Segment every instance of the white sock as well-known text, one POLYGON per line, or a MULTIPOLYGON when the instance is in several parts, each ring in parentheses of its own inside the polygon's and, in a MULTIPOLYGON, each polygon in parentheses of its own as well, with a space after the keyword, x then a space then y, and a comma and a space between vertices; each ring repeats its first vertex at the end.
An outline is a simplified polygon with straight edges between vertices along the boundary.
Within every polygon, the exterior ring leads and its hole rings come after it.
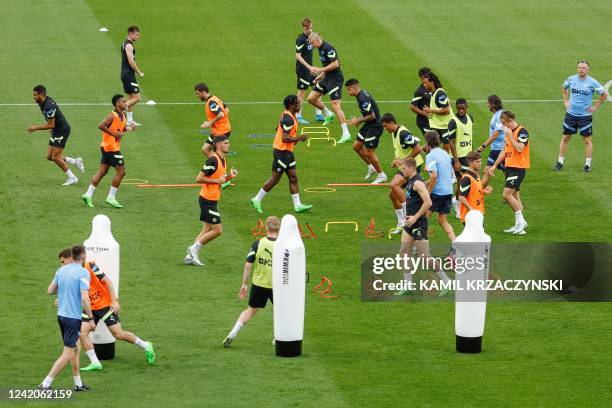
POLYGON ((76 375, 78 376, 73 376, 75 386, 81 387, 83 386, 80 375, 76 375))
POLYGON ((585 163, 585 165, 590 167, 591 165, 592 158, 586 158, 585 163))
POLYGON ((316 108, 315 110, 315 114, 317 115, 321 115, 322 113, 321 109, 316 108))
POLYGON ((114 199, 118 190, 119 189, 112 186, 111 185, 109 192, 108 197, 112 199, 114 199))
POLYGON ((371 164, 369 164, 368 167, 368 171, 371 172, 375 172, 375 169, 373 165, 371 164))
POLYGON ((343 137, 345 135, 350 135, 348 128, 348 127, 347 123, 342 123, 341 125, 342 133, 343 137))
POLYGON ((149 342, 143 340, 137 337, 136 336, 136 340, 134 344, 140 347, 144 350, 149 346, 149 342))
POLYGON ((191 247, 192 250, 197 254, 199 254, 200 248, 201 250, 202 244, 198 241, 196 241, 191 247))
POLYGON ((404 216, 403 215, 403 209, 399 208, 401 209, 395 209, 396 217, 397 215, 398 225, 403 223, 404 216))
POLYGON ((324 107, 324 112, 326 116, 328 116, 332 115, 332 112, 326 107, 324 107))
POLYGON ((524 217, 523 219, 522 210, 521 212, 520 210, 515 212, 515 221, 516 225, 526 222, 525 221, 524 217))
POLYGON ((86 354, 90 360, 91 363, 94 364, 100 364, 100 362, 95 352, 95 349, 91 349, 86 351, 86 354))
POLYGON ((558 162, 562 164, 564 163, 564 157, 559 156, 558 158, 558 162))
POLYGON ((299 118, 301 118, 302 117, 301 110, 300 111, 296 113, 296 117, 299 118))
POLYGON ((440 280, 444 282, 448 282, 450 279, 447 275, 443 270, 439 270, 441 271, 436 272, 436 274, 440 280))
POLYGON ((42 385, 44 387, 50 387, 52 384, 55 378, 48 376, 43 380, 42 385))
POLYGON ((237 335, 241 328, 245 326, 238 320, 231 331, 228 335, 228 336, 230 339, 234 339, 237 335))
POLYGON ((127 114, 127 122, 133 122, 133 112, 128 111, 127 114))
POLYGON ((66 171, 66 175, 67 175, 69 179, 76 178, 76 177, 73 172, 69 169, 66 171))
POLYGON ((267 192, 262 189, 260 189, 260 190, 256 196, 255 198, 256 200, 261 202, 264 198, 267 193, 267 192))
POLYGON ((412 274, 409 272, 405 272, 403 273, 404 279, 405 281, 410 282, 412 281, 412 274))
POLYGON ((293 200, 294 206, 294 207, 298 208, 297 207, 301 206, 301 203, 299 193, 295 193, 297 194, 292 194, 291 196, 293 200))
POLYGON ((66 162, 69 164, 75 165, 76 163, 76 159, 70 157, 66 157, 66 162))
POLYGON ((93 195, 96 189, 96 187, 92 185, 89 185, 87 192, 84 194, 88 197, 91 198, 93 195))
POLYGON ((381 173, 377 173, 377 177, 381 178, 386 177, 386 173, 385 175, 384 171, 379 172, 381 173))

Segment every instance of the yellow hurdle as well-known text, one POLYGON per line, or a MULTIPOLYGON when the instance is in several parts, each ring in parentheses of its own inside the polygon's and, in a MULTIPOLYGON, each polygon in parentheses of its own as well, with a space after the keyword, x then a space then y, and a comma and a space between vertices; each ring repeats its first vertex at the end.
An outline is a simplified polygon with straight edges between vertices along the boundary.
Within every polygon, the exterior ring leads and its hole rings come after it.
POLYGON ((354 221, 329 221, 331 222, 327 222, 325 226, 325 232, 328 232, 329 228, 330 225, 335 224, 349 224, 354 225, 354 231, 357 232, 359 228, 358 223, 354 221))
POLYGON ((323 140, 332 142, 332 147, 336 147, 336 140, 332 137, 330 135, 329 129, 326 127, 319 126, 315 127, 303 127, 300 134, 305 134, 312 135, 310 134, 320 135, 324 135, 320 137, 309 137, 305 146, 310 147, 311 140, 323 140))

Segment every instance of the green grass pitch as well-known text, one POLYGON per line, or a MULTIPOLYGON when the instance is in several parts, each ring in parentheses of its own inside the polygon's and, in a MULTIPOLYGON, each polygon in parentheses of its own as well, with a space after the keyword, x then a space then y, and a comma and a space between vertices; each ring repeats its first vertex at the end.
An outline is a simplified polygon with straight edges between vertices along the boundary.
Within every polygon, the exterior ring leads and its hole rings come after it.
MULTIPOLYGON (((591 75, 603 83, 611 79, 612 65, 605 37, 612 5, 603 1, 568 2, 511 0, 504 3, 475 1, 363 1, 253 2, 24 0, 5 3, 1 15, 0 108, 3 142, 0 189, 0 387, 25 388, 39 383, 61 350, 53 302, 44 292, 56 268, 56 252, 89 236, 91 218, 100 212, 109 216, 122 253, 120 295, 123 327, 156 344, 157 363, 148 367, 143 353, 130 344, 117 344, 117 358, 105 364, 105 371, 82 376, 92 390, 77 397, 76 406, 188 407, 211 406, 481 406, 607 406, 611 400, 610 304, 526 303, 492 303, 488 308, 483 354, 461 356, 454 351, 453 303, 361 303, 359 263, 363 234, 339 228, 325 235, 325 221, 354 219, 363 228, 374 216, 379 227, 392 227, 395 219, 385 189, 345 188, 331 194, 301 193, 302 201, 316 206, 297 220, 311 224, 320 238, 305 241, 311 283, 307 288, 304 356, 289 360, 274 357, 271 308, 267 308, 241 332, 229 351, 220 346, 245 304, 238 301, 242 267, 258 217, 247 202, 270 174, 271 151, 250 149, 250 144, 270 142, 246 137, 252 133, 273 133, 282 104, 239 104, 250 101, 278 101, 295 90, 293 46, 302 16, 311 16, 315 29, 338 49, 345 78, 355 77, 380 101, 405 101, 417 85, 416 69, 427 65, 439 74, 451 98, 465 97, 475 118, 475 142, 484 140, 490 116, 483 101, 491 93, 500 95, 532 134, 532 165, 522 190, 530 233, 522 237, 507 237, 501 231, 513 223, 512 213, 501 201, 502 177, 494 177, 494 194, 487 200, 487 229, 495 242, 610 241, 612 234, 610 143, 611 111, 607 103, 595 114, 593 173, 582 174, 583 148, 579 136, 572 140, 563 173, 553 173, 564 112, 562 102, 534 102, 561 99, 560 86, 581 57, 591 60, 591 75), (121 91, 119 45, 131 23, 141 26, 136 59, 146 75, 141 81, 143 97, 161 102, 196 102, 192 85, 203 80, 231 107, 233 165, 241 171, 234 188, 225 191, 220 206, 225 234, 201 250, 206 268, 182 266, 184 250, 200 228, 196 189, 140 189, 132 185, 122 185, 117 199, 126 207, 115 211, 102 203, 111 178, 104 179, 94 197, 95 210, 85 208, 79 198, 98 165, 99 123, 110 110, 110 97, 121 91), (25 127, 43 120, 29 93, 35 84, 44 83, 74 129, 65 153, 85 157, 86 173, 77 186, 61 187, 64 178, 55 165, 45 161, 46 133, 27 134, 25 127), (323 274, 332 278, 337 300, 322 300, 309 292, 323 274), (71 103, 109 103, 105 105, 67 105, 71 103)), ((138 104, 134 118, 144 124, 122 143, 129 179, 145 179, 152 183, 192 183, 202 163, 200 126, 204 107, 196 104, 147 106, 138 104)), ((300 188, 319 187, 331 182, 361 182, 365 169, 349 145, 296 147, 300 188)), ((285 178, 263 202, 266 214, 282 215, 293 207, 285 178)), ((405 102, 379 103, 413 130, 414 116, 405 102)), ((378 153, 386 167, 392 160, 391 142, 385 133, 378 153)), ((359 114, 355 101, 344 93, 343 106, 348 116, 359 114)), ((57 388, 73 385, 66 371, 56 382, 57 388)), ((432 241, 443 242, 443 234, 436 224, 432 241)), ((304 116, 311 120, 314 111, 307 105, 304 116)), ((339 137, 337 122, 330 128, 339 137)))

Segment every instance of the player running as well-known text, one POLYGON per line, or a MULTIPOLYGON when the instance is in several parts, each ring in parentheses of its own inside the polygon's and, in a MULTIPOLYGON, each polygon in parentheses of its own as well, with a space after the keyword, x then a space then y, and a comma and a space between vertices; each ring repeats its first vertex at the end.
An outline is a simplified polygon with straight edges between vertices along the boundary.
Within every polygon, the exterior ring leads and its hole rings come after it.
MULTIPOLYGON (((503 105, 499 96, 495 95, 490 95, 487 100, 487 104, 488 108, 493 114, 490 121, 489 134, 488 138, 477 150, 478 153, 483 153, 486 148, 490 145, 491 147, 487 160, 487 165, 483 174, 482 179, 483 185, 487 185, 490 177, 489 170, 497 159, 505 144, 505 137, 502 124, 500 118, 503 111, 503 105)), ((499 169, 503 171, 504 170, 503 163, 499 163, 499 169)))
POLYGON ((558 161, 553 168, 554 171, 561 171, 564 164, 564 158, 571 136, 579 131, 585 144, 585 164, 583 170, 585 172, 591 172, 592 150, 592 113, 596 111, 607 98, 608 94, 597 80, 587 75, 590 69, 590 65, 588 61, 582 60, 578 64, 578 74, 568 77, 563 84, 562 89, 564 104, 567 110, 563 125, 563 135, 560 144, 558 161), (593 106, 592 99, 596 91, 600 96, 593 106), (571 90, 571 95, 568 96, 569 90, 571 90))
MULTIPOLYGON (((417 256, 426 259, 430 257, 430 253, 428 239, 428 224, 427 213, 433 204, 427 187, 421 176, 417 172, 417 167, 415 158, 411 157, 405 157, 399 161, 400 165, 400 169, 408 180, 406 191, 406 201, 405 208, 406 216, 401 238, 400 252, 400 256, 409 255, 414 247, 417 256)), ((434 268, 439 279, 446 282, 450 279, 441 268, 434 268)), ((414 271, 408 270, 404 272, 404 280, 410 282, 414 271)), ((402 295, 409 294, 411 291, 398 291, 395 295, 402 295)), ((440 291, 440 296, 444 296, 449 290, 440 291)))
POLYGON ((197 175, 196 182, 202 184, 199 197, 200 213, 200 220, 203 224, 203 228, 196 238, 194 243, 187 248, 184 264, 201 266, 205 265, 199 260, 199 252, 202 246, 208 243, 221 235, 222 231, 221 217, 217 206, 221 196, 221 186, 238 175, 238 171, 232 167, 228 175, 227 168, 226 154, 229 152, 230 144, 227 136, 215 137, 215 144, 214 148, 203 167, 197 175))
POLYGON ((211 128, 211 134, 205 142, 202 148, 203 155, 210 157, 213 148, 215 139, 223 136, 229 139, 231 132, 231 127, 229 119, 229 108, 217 97, 211 94, 207 85, 203 83, 195 84, 195 89, 196 95, 201 101, 205 102, 205 107, 206 121, 201 124, 201 129, 211 128))
MULTIPOLYGON (((102 365, 96 355, 93 344, 88 334, 94 331, 96 326, 101 319, 104 322, 115 339, 122 340, 132 343, 142 348, 146 353, 147 361, 152 364, 155 360, 155 354, 152 343, 144 341, 139 338, 130 332, 122 330, 118 315, 120 308, 114 287, 109 277, 104 274, 94 262, 90 261, 85 261, 83 267, 88 271, 90 280, 89 294, 94 326, 91 325, 91 320, 87 313, 83 313, 82 318, 81 330, 79 338, 82 346, 90 360, 90 364, 79 371, 87 371, 102 370, 102 365)), ((71 264, 73 260, 70 249, 66 249, 59 253, 59 259, 62 265, 71 264)))
POLYGON ((416 114, 416 125, 421 130, 422 136, 429 129, 429 123, 428 114, 424 110, 430 103, 431 93, 425 89, 422 83, 424 76, 432 71, 428 68, 424 67, 418 70, 418 75, 421 80, 421 83, 414 92, 410 107, 411 111, 416 114))
POLYGON ((519 191, 526 174, 526 170, 530 167, 530 151, 529 134, 527 130, 516 122, 515 115, 509 111, 504 111, 501 116, 501 121, 504 126, 503 130, 505 135, 505 145, 503 151, 494 164, 489 170, 489 174, 493 176, 495 170, 500 163, 504 161, 506 179, 503 193, 503 197, 515 214, 515 225, 503 231, 517 235, 522 235, 526 234, 525 229, 528 225, 522 214, 523 207, 519 191))
POLYGON ((447 152, 440 148, 440 137, 436 131, 430 130, 425 133, 425 138, 429 152, 426 156, 426 168, 430 175, 428 183, 428 189, 431 195, 432 206, 426 211, 429 218, 433 212, 438 212, 438 222, 451 241, 454 241, 455 235, 452 227, 448 221, 447 217, 451 210, 453 191, 453 168, 451 159, 447 152))
MULTIPOLYGON (((456 100, 456 106, 457 114, 449 120, 447 135, 453 158, 453 164, 456 180, 460 180, 462 173, 468 169, 468 161, 467 157, 468 153, 472 151, 473 125, 473 116, 467 113, 468 109, 467 102, 463 97, 456 100)), ((457 218, 460 218, 459 209, 459 186, 458 184, 452 201, 457 218)))
POLYGON ((449 121, 453 116, 453 112, 450 103, 450 99, 442 87, 442 84, 437 76, 432 72, 428 72, 423 77, 423 86, 427 92, 431 93, 429 105, 424 107, 423 110, 427 115, 429 120, 429 129, 435 131, 439 136, 446 150, 450 152, 450 147, 447 135, 449 121))
POLYGON ((256 196, 251 199, 251 204, 259 214, 263 213, 261 203, 264 198, 280 180, 283 174, 286 173, 289 180, 289 189, 294 204, 294 208, 297 213, 302 213, 308 211, 314 205, 302 204, 300 199, 298 182, 296 168, 296 161, 293 150, 297 142, 307 140, 307 134, 297 135, 298 123, 295 115, 300 109, 300 102, 296 95, 288 95, 283 101, 285 109, 281 115, 273 145, 273 155, 272 174, 262 187, 256 196))
MULTIPOLYGON (((313 27, 311 19, 305 17, 301 22, 303 32, 299 34, 296 40, 296 49, 295 53, 297 82, 297 94, 302 107, 306 89, 314 85, 315 76, 310 73, 313 63, 313 46, 309 43, 308 38, 312 32, 313 27)), ((315 121, 322 123, 325 119, 320 108, 316 108, 315 121)), ((309 124, 309 121, 303 118, 300 111, 296 115, 299 124, 309 124)))
POLYGON ((133 106, 137 104, 141 99, 139 87, 136 77, 136 73, 140 77, 144 77, 144 73, 140 69, 135 60, 136 52, 134 44, 140 37, 140 29, 136 26, 129 26, 127 32, 127 38, 121 44, 121 79, 124 91, 128 95, 127 112, 127 126, 137 126, 141 125, 133 120, 133 106))
POLYGON ((42 85, 38 85, 34 87, 32 95, 35 102, 39 105, 41 112, 47 123, 44 125, 31 125, 26 129, 30 133, 41 130, 49 130, 50 136, 46 159, 55 162, 66 174, 68 178, 63 184, 64 186, 73 185, 78 183, 78 179, 68 167, 66 163, 75 165, 84 174, 84 166, 82 157, 72 158, 63 156, 64 149, 71 131, 70 125, 53 99, 46 94, 46 88, 42 85))
POLYGON ((353 149, 369 168, 365 177, 365 181, 369 180, 372 175, 376 173, 377 177, 371 184, 379 184, 387 181, 387 177, 381 167, 376 152, 379 142, 380 137, 383 133, 380 112, 376 102, 369 92, 361 88, 357 79, 349 79, 345 84, 348 94, 356 98, 359 109, 362 115, 360 118, 351 118, 347 123, 353 126, 361 126, 358 132, 357 137, 353 145, 353 149))
MULTIPOLYGON (((81 325, 81 317, 83 310, 89 317, 93 317, 88 294, 90 283, 89 273, 81 266, 85 260, 85 250, 83 246, 78 245, 71 248, 71 255, 73 262, 59 268, 47 290, 48 295, 58 292, 58 307, 57 318, 63 339, 64 347, 61 356, 56 360, 47 376, 37 388, 50 391, 53 381, 69 362, 71 363, 72 373, 75 385, 74 391, 80 392, 90 388, 81 381, 79 369, 79 349, 78 342, 81 325)), ((94 322, 89 322, 92 327, 94 322)))
POLYGON ((94 206, 92 198, 98 184, 106 175, 111 167, 115 167, 116 173, 111 182, 110 190, 105 202, 116 208, 122 208, 123 206, 117 202, 116 197, 117 192, 122 180, 126 175, 124 158, 120 150, 120 144, 126 132, 135 130, 135 125, 128 125, 125 113, 127 108, 128 103, 126 99, 123 95, 118 94, 112 97, 112 103, 114 108, 99 125, 98 128, 102 131, 101 154, 101 158, 99 170, 92 178, 88 189, 81 197, 86 206, 93 208, 94 206))
POLYGON ((465 169, 460 180, 459 190, 460 190, 459 200, 461 204, 459 213, 461 222, 465 225, 465 217, 468 212, 472 210, 479 210, 484 216, 485 212, 485 201, 484 194, 491 194, 492 188, 481 182, 480 173, 482 162, 480 153, 472 151, 468 153, 466 158, 468 163, 467 169, 465 169))
POLYGON ((280 226, 280 221, 276 216, 271 216, 266 219, 266 237, 255 241, 252 245, 247 257, 244 267, 242 284, 239 293, 240 300, 244 300, 247 293, 250 274, 253 268, 253 277, 249 297, 247 309, 242 312, 239 317, 233 328, 223 341, 223 346, 228 349, 238 333, 255 315, 259 309, 265 308, 268 300, 273 304, 272 275, 272 257, 274 242, 277 238, 280 226))
POLYGON ((314 106, 324 111, 326 116, 323 125, 328 126, 337 115, 342 131, 342 136, 338 143, 350 142, 351 138, 346 121, 345 115, 341 108, 342 87, 344 80, 343 74, 340 68, 340 61, 336 50, 331 44, 324 42, 320 33, 313 32, 309 37, 309 43, 318 49, 319 57, 324 67, 311 66, 310 73, 315 76, 314 82, 315 84, 308 97, 308 102, 314 106), (330 99, 335 115, 325 107, 321 100, 322 95, 329 94, 330 99))
POLYGON ((407 184, 408 180, 400 170, 400 161, 407 157, 413 157, 416 162, 416 168, 417 174, 420 174, 424 160, 420 154, 422 150, 418 143, 419 139, 411 134, 411 132, 404 126, 398 125, 394 116, 390 113, 385 113, 382 117, 382 124, 384 129, 391 134, 394 151, 394 159, 391 166, 398 169, 396 174, 391 181, 389 196, 392 202, 397 218, 397 227, 390 231, 392 235, 401 233, 403 227, 405 215, 404 209, 405 197, 404 190, 407 184))

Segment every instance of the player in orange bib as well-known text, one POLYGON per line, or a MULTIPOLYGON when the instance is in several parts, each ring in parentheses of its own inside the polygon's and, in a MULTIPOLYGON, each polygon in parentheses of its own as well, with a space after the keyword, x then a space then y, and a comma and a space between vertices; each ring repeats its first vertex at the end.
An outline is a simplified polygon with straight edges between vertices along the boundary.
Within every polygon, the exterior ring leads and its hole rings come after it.
POLYGON ((116 194, 122 180, 126 175, 124 158, 120 150, 120 144, 122 139, 127 131, 132 131, 136 129, 136 125, 126 126, 126 119, 127 99, 122 95, 115 95, 112 99, 112 103, 114 108, 99 125, 98 127, 102 132, 101 155, 102 155, 99 169, 92 179, 89 188, 81 197, 86 206, 94 208, 92 197, 97 186, 102 179, 107 174, 110 167, 116 168, 116 175, 112 180, 110 190, 105 202, 116 208, 122 208, 122 205, 117 202, 116 198, 116 194))
POLYGON ((460 180, 459 189, 459 195, 460 209, 459 213, 461 222, 465 224, 465 217, 469 210, 479 210, 484 216, 485 212, 485 201, 484 194, 488 194, 492 192, 492 187, 486 185, 481 182, 480 175, 482 160, 480 153, 472 151, 466 155, 468 165, 468 169, 464 169, 460 180))
POLYGON ((199 252, 202 246, 208 243, 221 235, 222 231, 221 217, 217 205, 221 197, 222 185, 233 178, 238 175, 238 171, 232 167, 228 175, 227 168, 226 154, 229 152, 230 144, 227 136, 220 136, 215 138, 215 146, 205 164, 197 175, 196 182, 202 185, 199 196, 200 214, 200 219, 203 224, 202 230, 197 236, 194 243, 187 248, 184 264, 201 266, 205 265, 199 260, 199 252))
POLYGON ((530 166, 530 151, 529 134, 527 130, 516 122, 515 115, 509 111, 504 111, 500 117, 505 135, 505 145, 503 150, 496 161, 493 167, 489 169, 489 173, 492 177, 496 168, 504 160, 506 180, 503 192, 503 197, 512 209, 515 215, 515 225, 503 231, 505 232, 520 235, 526 234, 525 229, 528 225, 522 214, 523 206, 519 191, 527 170, 530 166))
POLYGON ((295 158, 293 150, 297 142, 307 140, 307 134, 297 135, 298 123, 295 114, 301 110, 301 103, 296 95, 288 95, 284 100, 285 111, 281 115, 273 145, 273 154, 272 175, 265 183, 256 196, 251 199, 251 204, 259 214, 263 213, 261 202, 265 196, 280 180, 283 174, 286 173, 289 180, 289 188, 293 201, 295 211, 299 213, 305 212, 312 208, 312 205, 302 204, 300 200, 295 158))
POLYGON ((211 134, 205 142, 201 150, 207 157, 211 155, 215 139, 222 136, 229 138, 231 133, 231 127, 229 117, 229 109, 226 104, 222 102, 219 98, 211 94, 207 85, 203 83, 195 84, 195 91, 198 98, 205 103, 205 107, 206 121, 201 124, 201 129, 211 128, 211 134))
MULTIPOLYGON (((89 296, 94 322, 96 326, 101 319, 104 322, 115 339, 119 340, 123 340, 141 347, 146 353, 148 362, 152 364, 155 359, 155 353, 153 347, 153 343, 142 340, 131 332, 124 331, 121 326, 118 315, 120 308, 114 287, 110 278, 105 275, 93 261, 86 261, 83 266, 89 272, 90 278, 89 296)), ((102 366, 96 355, 93 344, 88 334, 96 329, 90 326, 90 320, 87 314, 83 313, 80 334, 79 338, 82 346, 90 360, 90 364, 86 367, 81 368, 81 371, 87 371, 102 370, 102 366)), ((64 265, 72 262, 70 249, 66 249, 59 253, 60 262, 64 265)))

